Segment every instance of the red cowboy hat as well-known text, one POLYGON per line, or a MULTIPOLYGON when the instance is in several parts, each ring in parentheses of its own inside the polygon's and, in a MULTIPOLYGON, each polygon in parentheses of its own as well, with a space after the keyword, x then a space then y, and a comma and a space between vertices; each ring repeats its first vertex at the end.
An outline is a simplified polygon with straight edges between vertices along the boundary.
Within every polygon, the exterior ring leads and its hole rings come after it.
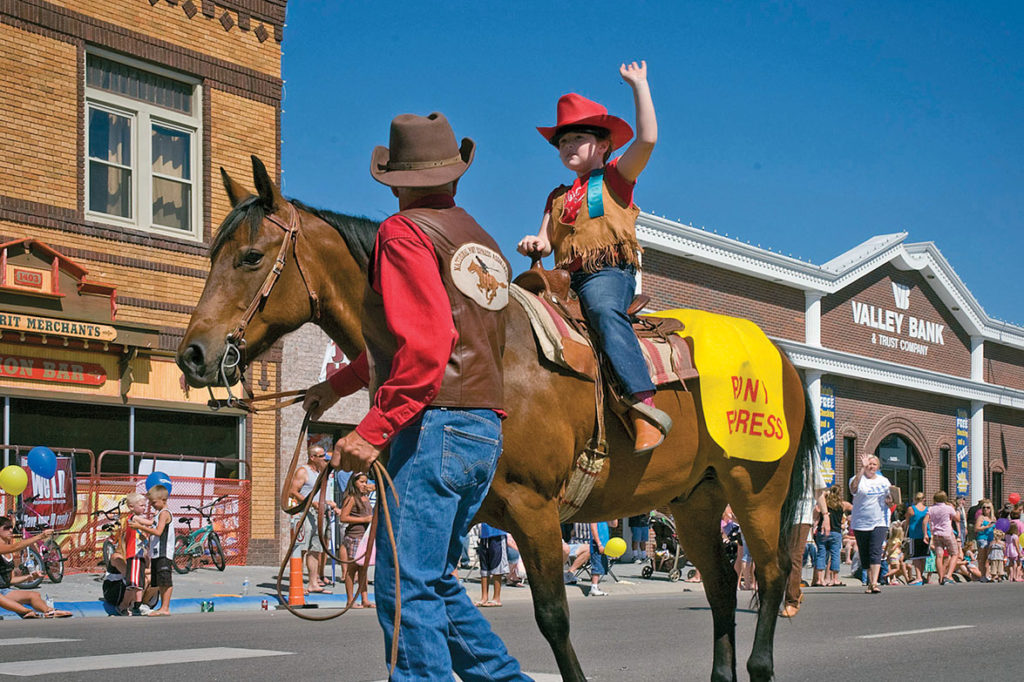
POLYGON ((606 129, 610 132, 611 150, 617 149, 627 143, 633 136, 633 130, 627 122, 617 117, 608 114, 606 107, 575 93, 569 93, 559 98, 557 106, 557 125, 549 127, 536 127, 542 136, 552 144, 557 145, 557 138, 560 130, 568 126, 588 126, 606 129))

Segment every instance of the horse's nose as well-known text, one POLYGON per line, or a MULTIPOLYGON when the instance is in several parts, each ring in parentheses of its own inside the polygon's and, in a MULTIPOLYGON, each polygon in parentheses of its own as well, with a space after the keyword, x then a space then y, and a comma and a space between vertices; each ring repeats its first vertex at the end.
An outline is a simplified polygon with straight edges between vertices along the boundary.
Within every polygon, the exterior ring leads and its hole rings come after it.
POLYGON ((204 376, 206 371, 205 362, 205 356, 202 346, 198 343, 192 343, 179 355, 178 364, 188 378, 198 378, 204 376))

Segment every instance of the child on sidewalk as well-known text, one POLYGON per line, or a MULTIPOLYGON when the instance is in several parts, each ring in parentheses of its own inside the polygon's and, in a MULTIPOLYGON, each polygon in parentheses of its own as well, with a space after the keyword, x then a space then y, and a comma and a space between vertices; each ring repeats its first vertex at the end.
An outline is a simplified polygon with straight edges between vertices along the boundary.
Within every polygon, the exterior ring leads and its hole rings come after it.
POLYGON ((994 531, 994 539, 990 546, 990 550, 988 558, 989 569, 988 573, 991 581, 1003 581, 1005 578, 1005 533, 998 529, 994 531))
POLYGON ((145 526, 152 526, 154 520, 146 515, 146 498, 141 493, 131 492, 124 498, 130 513, 121 536, 123 547, 122 553, 126 561, 125 584, 125 593, 122 603, 130 608, 142 601, 143 591, 146 585, 145 572, 149 554, 149 546, 148 537, 144 537, 132 526, 132 522, 145 526))
POLYGON ((655 388, 649 377, 646 363, 626 312, 635 294, 635 276, 639 263, 635 224, 639 210, 632 200, 635 182, 646 165, 657 140, 657 122, 648 84, 646 62, 620 65, 620 75, 633 88, 638 137, 618 159, 608 162, 611 153, 629 141, 634 132, 623 119, 608 115, 604 106, 571 92, 558 100, 556 126, 537 128, 547 141, 557 147, 562 163, 577 176, 573 184, 557 187, 549 196, 538 235, 525 236, 516 247, 524 255, 541 258, 554 251, 556 267, 570 271, 571 282, 602 351, 611 364, 625 402, 629 405, 631 422, 635 431, 635 453, 644 455, 660 445, 672 425, 669 415, 654 406, 655 388))
POLYGON ((160 608, 150 612, 148 616, 170 616, 170 602, 173 585, 172 577, 175 531, 173 516, 167 508, 168 492, 167 488, 161 485, 156 485, 148 491, 147 495, 153 508, 158 512, 154 524, 146 525, 133 521, 129 521, 129 526, 148 536, 150 540, 151 574, 152 584, 158 588, 160 599, 160 608))

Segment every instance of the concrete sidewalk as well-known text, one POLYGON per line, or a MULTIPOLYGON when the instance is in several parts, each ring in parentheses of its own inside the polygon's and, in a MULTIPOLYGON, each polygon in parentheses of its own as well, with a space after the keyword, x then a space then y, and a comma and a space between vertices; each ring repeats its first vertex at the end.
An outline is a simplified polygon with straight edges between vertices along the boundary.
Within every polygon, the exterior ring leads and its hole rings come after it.
MULTIPOLYGON (((260 610, 262 600, 266 599, 271 610, 279 603, 276 586, 278 568, 269 566, 228 566, 223 573, 208 565, 184 575, 174 574, 174 588, 171 609, 172 613, 199 613, 202 600, 213 600, 215 612, 253 610, 260 610), (248 595, 242 596, 243 582, 247 577, 250 583, 248 595)), ((67 576, 59 585, 45 580, 37 591, 53 599, 57 608, 70 611, 77 617, 103 617, 116 614, 101 599, 102 574, 76 574, 67 576)), ((634 594, 674 594, 703 590, 702 583, 670 582, 664 572, 655 572, 649 580, 640 576, 645 564, 614 563, 612 569, 618 581, 607 575, 601 583, 601 589, 609 594, 609 598, 634 594)), ((329 594, 311 594, 306 596, 307 603, 317 604, 319 608, 342 608, 346 602, 344 583, 338 581, 329 594)), ((480 595, 478 571, 460 570, 459 574, 471 599, 476 601, 480 595)), ((584 574, 576 585, 566 585, 569 601, 585 599, 589 590, 590 579, 584 574)), ((506 585, 501 592, 502 601, 531 600, 531 591, 526 587, 513 587, 506 585)), ((288 583, 286 574, 282 584, 282 592, 286 601, 288 592, 288 583)), ((17 617, 0 608, 0 615, 9 620, 17 617)), ((373 566, 370 570, 370 595, 372 600, 373 566)), ((846 585, 860 585, 857 581, 845 578, 846 585)), ((805 567, 804 576, 809 579, 811 570, 805 567)), ((329 563, 326 574, 331 577, 332 571, 329 563)))
MULTIPOLYGON (((203 566, 185 575, 174 574, 174 587, 171 605, 171 613, 199 613, 202 600, 213 600, 215 611, 260 610, 262 600, 267 599, 269 608, 274 608, 279 602, 276 589, 278 567, 264 566, 228 566, 223 573, 210 566, 203 566), (250 582, 248 594, 243 596, 243 582, 247 577, 250 582)), ((77 617, 103 617, 116 614, 101 599, 102 574, 82 574, 66 575, 62 583, 54 584, 45 579, 37 590, 42 595, 48 595, 58 608, 70 611, 77 617)), ((699 583, 669 582, 665 573, 655 573, 650 580, 640 577, 642 565, 630 562, 613 564, 613 570, 619 581, 607 576, 602 583, 602 589, 612 594, 678 593, 702 588, 699 583)), ((346 602, 344 584, 339 580, 329 594, 311 594, 306 596, 306 602, 322 608, 342 608, 346 602)), ((479 596, 479 575, 477 571, 459 570, 471 600, 479 596)), ((505 586, 501 593, 503 601, 529 600, 531 596, 529 588, 505 586)), ((578 585, 566 586, 569 600, 585 598, 590 579, 583 575, 578 585)), ((282 583, 282 593, 287 600, 288 583, 286 574, 282 583)), ((17 617, 1 608, 0 615, 9 620, 17 617)), ((330 577, 332 572, 330 563, 325 573, 330 577)), ((370 572, 372 600, 373 567, 370 572)))

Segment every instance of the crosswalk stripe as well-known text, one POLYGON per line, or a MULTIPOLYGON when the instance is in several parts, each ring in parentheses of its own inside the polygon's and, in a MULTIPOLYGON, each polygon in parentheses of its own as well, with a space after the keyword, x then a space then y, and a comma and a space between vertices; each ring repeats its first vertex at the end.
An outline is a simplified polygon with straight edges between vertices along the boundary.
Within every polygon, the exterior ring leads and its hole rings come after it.
POLYGON ((25 637, 21 638, 16 638, 0 640, 0 646, 30 645, 52 643, 81 641, 77 639, 61 638, 31 637, 25 637))
POLYGON ((30 676, 98 670, 172 664, 260 657, 289 655, 293 652, 225 647, 204 648, 148 652, 143 656, 120 654, 31 660, 6 663, 0 664, 0 675, 23 676, 30 676))

